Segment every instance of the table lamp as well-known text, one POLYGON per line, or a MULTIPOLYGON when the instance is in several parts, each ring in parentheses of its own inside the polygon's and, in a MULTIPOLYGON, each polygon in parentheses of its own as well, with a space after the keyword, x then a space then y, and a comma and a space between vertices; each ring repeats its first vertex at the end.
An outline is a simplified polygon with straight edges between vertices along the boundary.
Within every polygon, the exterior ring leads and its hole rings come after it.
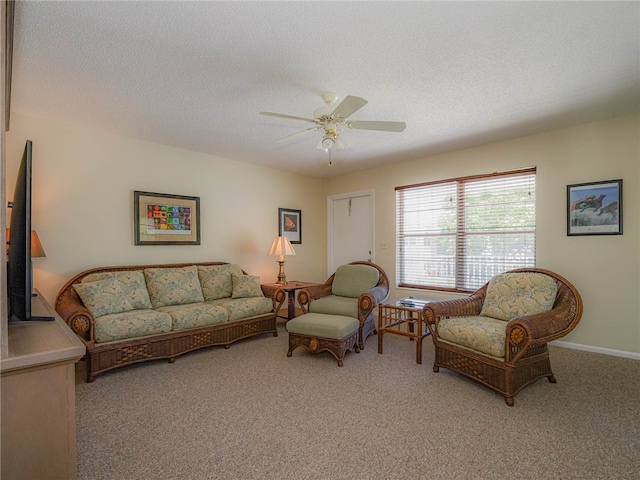
POLYGON ((273 256, 278 255, 279 271, 277 284, 286 285, 286 276, 284 270, 284 255, 296 255, 296 254, 288 238, 283 236, 279 236, 274 238, 268 253, 269 256, 273 256))
MULTIPOLYGON (((31 258, 46 258, 46 255, 44 251, 43 247, 35 230, 31 230, 31 258)), ((6 252, 8 256, 9 246, 10 232, 9 228, 6 228, 6 252)))

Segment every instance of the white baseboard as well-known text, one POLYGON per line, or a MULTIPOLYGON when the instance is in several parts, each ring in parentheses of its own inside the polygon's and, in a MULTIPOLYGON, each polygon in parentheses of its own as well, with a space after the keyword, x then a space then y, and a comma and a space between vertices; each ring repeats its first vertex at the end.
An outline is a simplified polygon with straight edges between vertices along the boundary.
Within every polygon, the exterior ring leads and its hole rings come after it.
POLYGON ((605 348, 579 344, 561 341, 556 340, 549 343, 551 345, 562 347, 603 354, 620 357, 629 358, 637 360, 640 360, 640 353, 629 352, 605 348))

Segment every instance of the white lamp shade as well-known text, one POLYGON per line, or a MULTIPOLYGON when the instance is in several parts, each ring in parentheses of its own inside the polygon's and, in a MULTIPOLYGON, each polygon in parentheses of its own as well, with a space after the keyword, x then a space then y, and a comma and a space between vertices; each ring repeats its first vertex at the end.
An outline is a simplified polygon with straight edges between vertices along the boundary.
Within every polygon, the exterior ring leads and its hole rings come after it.
POLYGON ((296 255, 295 251, 287 237, 280 236, 274 238, 268 253, 269 256, 273 256, 276 255, 280 256, 285 255, 296 255))

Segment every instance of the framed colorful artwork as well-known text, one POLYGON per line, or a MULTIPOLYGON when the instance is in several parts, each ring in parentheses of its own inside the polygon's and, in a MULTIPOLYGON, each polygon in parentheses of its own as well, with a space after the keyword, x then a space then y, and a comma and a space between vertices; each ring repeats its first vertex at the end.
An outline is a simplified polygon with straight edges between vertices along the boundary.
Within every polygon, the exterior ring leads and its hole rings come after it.
POLYGON ((578 235, 622 235, 622 179, 614 180, 577 184, 567 186, 567 235, 571 236, 578 235))
POLYGON ((301 210, 282 208, 278 208, 279 224, 279 231, 277 235, 287 237, 292 244, 302 244, 301 210))
POLYGON ((134 191, 134 219, 135 245, 200 245, 200 198, 168 194, 134 191))

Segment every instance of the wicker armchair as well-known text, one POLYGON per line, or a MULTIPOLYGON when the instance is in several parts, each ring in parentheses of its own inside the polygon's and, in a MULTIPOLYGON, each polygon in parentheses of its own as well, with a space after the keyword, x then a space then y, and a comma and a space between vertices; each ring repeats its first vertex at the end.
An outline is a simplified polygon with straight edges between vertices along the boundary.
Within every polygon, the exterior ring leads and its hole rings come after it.
POLYGON ((389 295, 389 278, 381 267, 371 262, 357 261, 339 267, 336 271, 324 284, 303 289, 298 292, 298 301, 304 313, 314 313, 333 314, 353 317, 358 319, 360 323, 358 337, 358 349, 364 349, 364 342, 369 335, 377 332, 373 313, 377 305, 387 299, 389 295))
POLYGON ((573 285, 561 276, 548 270, 530 268, 512 270, 496 277, 467 298, 427 303, 423 310, 423 317, 428 325, 435 348, 434 372, 438 372, 441 366, 458 372, 489 387, 504 396, 507 404, 513 407, 515 394, 527 385, 544 376, 552 383, 557 382, 551 370, 547 343, 568 334, 578 323, 582 315, 582 299, 573 285), (548 304, 540 309, 543 295, 528 283, 534 280, 543 282, 555 289, 545 292, 548 304), (512 311, 513 316, 509 315, 496 319, 486 314, 494 312, 496 307, 512 311), (519 298, 500 298, 500 293, 515 293, 526 293, 519 298))

